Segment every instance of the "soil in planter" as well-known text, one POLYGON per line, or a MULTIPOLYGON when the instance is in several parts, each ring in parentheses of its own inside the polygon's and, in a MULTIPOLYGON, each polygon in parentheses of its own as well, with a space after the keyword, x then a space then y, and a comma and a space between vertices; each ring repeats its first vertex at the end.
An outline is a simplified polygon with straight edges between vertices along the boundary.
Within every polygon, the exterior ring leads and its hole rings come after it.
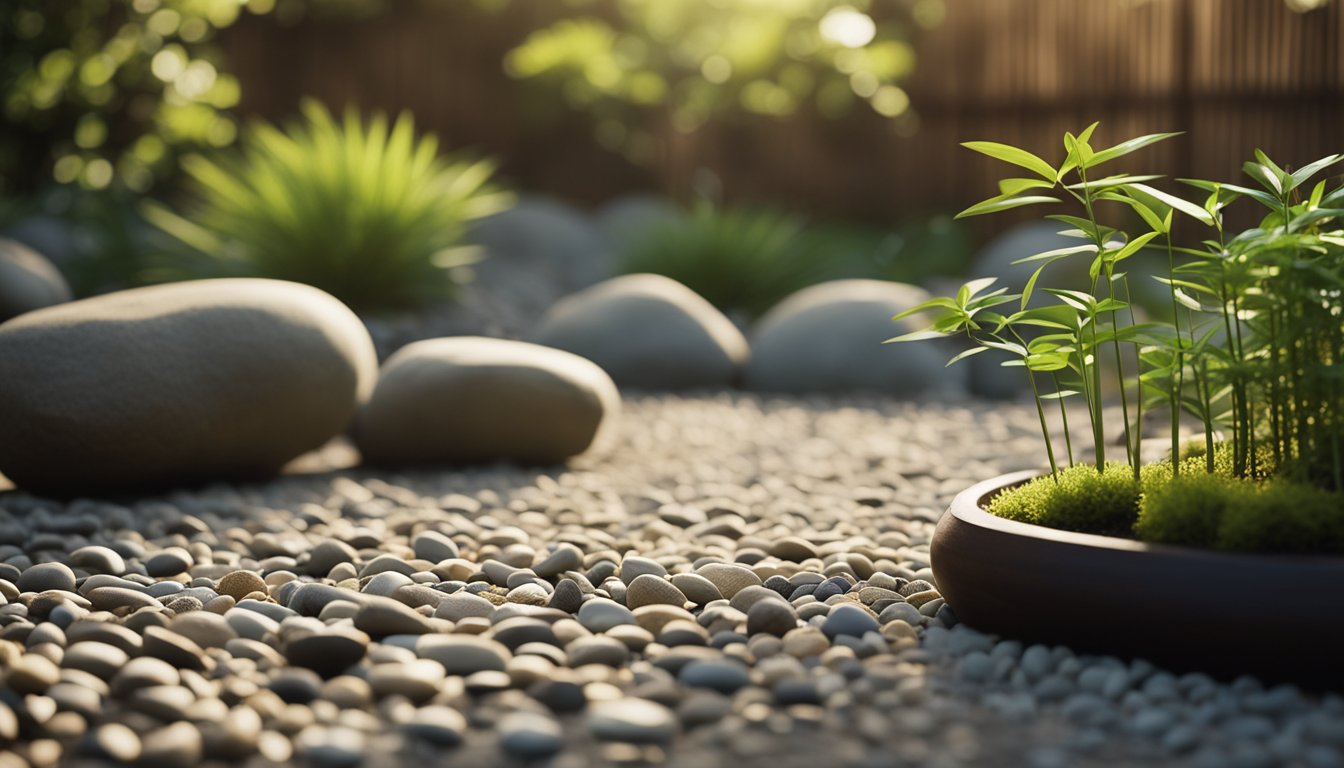
POLYGON ((1141 468, 1140 479, 1134 480, 1132 467, 1122 462, 1109 463, 1101 473, 1092 465, 1078 465, 1061 470, 1057 479, 1048 475, 1003 491, 988 502, 988 511, 1000 517, 1065 530, 1132 538, 1151 542, 1236 551, 1344 555, 1344 495, 1280 477, 1239 478, 1232 475, 1230 451, 1216 451, 1213 473, 1208 473, 1204 456, 1188 456, 1181 461, 1179 476, 1173 480, 1171 462, 1154 463, 1141 468))

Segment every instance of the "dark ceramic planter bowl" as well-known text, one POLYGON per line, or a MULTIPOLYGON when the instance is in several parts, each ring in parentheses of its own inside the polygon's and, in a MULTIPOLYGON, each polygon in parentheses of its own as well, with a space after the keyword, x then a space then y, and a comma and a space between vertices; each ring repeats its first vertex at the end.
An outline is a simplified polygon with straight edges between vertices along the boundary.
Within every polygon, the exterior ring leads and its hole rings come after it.
POLYGON ((1246 673, 1277 681, 1290 681, 1316 689, 1344 689, 1344 558, 1232 554, 1057 530, 995 517, 982 507, 996 492, 1034 477, 1036 472, 1020 472, 980 483, 959 494, 937 525, 930 556, 938 588, 961 621, 976 629, 1028 642, 1068 645, 1078 652, 1143 658, 1180 671, 1200 671, 1226 678, 1246 673))

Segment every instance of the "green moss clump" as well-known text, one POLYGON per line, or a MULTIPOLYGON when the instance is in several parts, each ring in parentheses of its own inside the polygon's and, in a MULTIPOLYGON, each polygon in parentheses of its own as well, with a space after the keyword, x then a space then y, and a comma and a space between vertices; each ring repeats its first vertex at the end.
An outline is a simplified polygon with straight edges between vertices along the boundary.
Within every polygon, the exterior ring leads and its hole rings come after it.
POLYGON ((1209 474, 1202 450, 1181 459, 1179 477, 1173 479, 1171 462, 1160 462, 1142 467, 1140 483, 1134 481, 1132 469, 1124 463, 1110 463, 1102 474, 1089 464, 1062 469, 1057 480, 1048 475, 1000 493, 991 500, 987 510, 1000 517, 1071 531, 1134 537, 1149 542, 1238 551, 1319 554, 1344 554, 1344 495, 1285 478, 1240 478, 1233 476, 1230 451, 1221 448, 1215 453, 1214 472, 1209 474))
POLYGON ((1057 482, 1053 476, 1044 476, 999 494, 990 501, 988 511, 1000 517, 1066 530, 1117 535, 1129 535, 1137 518, 1141 486, 1134 479, 1132 470, 1126 463, 1108 463, 1103 473, 1090 465, 1077 465, 1060 471, 1057 482))
POLYGON ((1272 480, 1230 493, 1219 527, 1217 547, 1230 550, 1295 553, 1344 553, 1344 506, 1340 494, 1328 492, 1307 484, 1282 480, 1272 480))
POLYGON ((1244 483, 1218 473, 1208 474, 1202 470, 1184 474, 1174 481, 1170 477, 1169 464, 1165 476, 1161 478, 1145 477, 1145 490, 1133 532, 1144 541, 1204 547, 1218 546, 1220 524, 1230 500, 1238 495, 1254 490, 1244 483))

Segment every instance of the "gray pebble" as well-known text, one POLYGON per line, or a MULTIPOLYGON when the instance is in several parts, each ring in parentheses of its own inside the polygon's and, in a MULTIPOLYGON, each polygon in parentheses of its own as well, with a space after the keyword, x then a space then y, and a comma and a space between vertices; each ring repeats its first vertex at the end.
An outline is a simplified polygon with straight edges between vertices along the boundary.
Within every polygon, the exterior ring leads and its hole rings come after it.
POLYGON ((502 717, 496 725, 501 747, 505 752, 523 759, 537 759, 547 757, 560 751, 564 746, 564 736, 561 726, 554 718, 534 712, 513 712, 502 717))
POLYGON ((17 586, 20 591, 37 593, 52 590, 58 590, 66 592, 74 592, 76 587, 76 575, 66 564, 53 562, 34 565, 24 570, 17 580, 17 586))

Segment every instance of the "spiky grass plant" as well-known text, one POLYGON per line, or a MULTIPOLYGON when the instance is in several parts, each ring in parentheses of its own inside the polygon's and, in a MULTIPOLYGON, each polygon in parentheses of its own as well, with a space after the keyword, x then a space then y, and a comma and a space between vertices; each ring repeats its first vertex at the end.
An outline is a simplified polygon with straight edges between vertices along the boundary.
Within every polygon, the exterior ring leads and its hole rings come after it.
POLYGON ((456 268, 472 262, 476 253, 463 245, 469 222, 509 207, 512 197, 492 182, 495 166, 491 161, 440 155, 436 136, 416 134, 413 118, 405 112, 391 122, 381 113, 366 121, 351 109, 339 121, 319 103, 310 100, 302 106, 303 118, 284 129, 260 122, 249 129, 237 151, 210 157, 193 156, 183 164, 191 182, 186 206, 180 215, 158 205, 147 208, 146 217, 204 258, 191 262, 196 273, 257 276, 304 282, 326 290, 359 311, 403 308, 451 295, 458 281, 456 268))

